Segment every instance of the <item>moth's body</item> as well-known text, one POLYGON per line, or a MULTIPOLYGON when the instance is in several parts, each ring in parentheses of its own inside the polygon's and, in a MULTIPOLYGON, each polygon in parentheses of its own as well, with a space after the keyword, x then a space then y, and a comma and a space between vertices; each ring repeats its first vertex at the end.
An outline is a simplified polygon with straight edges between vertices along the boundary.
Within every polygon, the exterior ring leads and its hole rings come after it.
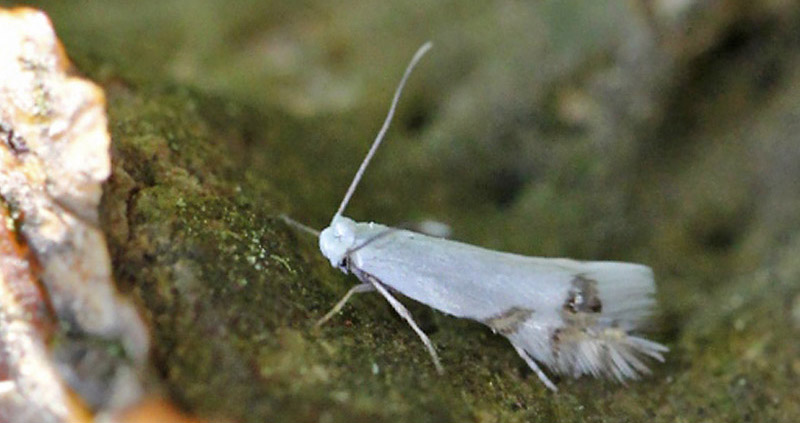
POLYGON ((584 262, 559 258, 540 258, 501 252, 374 223, 357 223, 347 217, 339 217, 320 234, 320 249, 334 266, 353 273, 365 283, 378 283, 417 301, 448 314, 481 322, 508 338, 517 349, 556 372, 576 376, 587 374, 610 377, 622 381, 647 371, 638 357, 645 356, 661 359, 662 346, 627 334, 647 318, 653 305, 654 286, 652 272, 649 267, 637 264, 616 262, 584 262))
MULTIPOLYGON (((343 216, 333 225, 341 225, 347 230, 352 229, 352 244, 346 249, 355 251, 343 255, 347 260, 347 267, 375 275, 381 282, 408 297, 454 316, 485 321, 496 315, 496 310, 519 307, 537 310, 540 318, 552 315, 557 318, 554 305, 565 298, 569 289, 570 275, 567 269, 580 264, 572 260, 542 259, 495 251, 455 241, 435 237, 374 223, 358 223, 343 216), (443 281, 443 269, 448 271, 448 277, 443 281)), ((331 250, 330 255, 339 256, 331 250)))
POLYGON ((318 324, 325 322, 343 307, 352 294, 377 290, 419 336, 428 350, 438 370, 443 370, 432 343, 407 310, 391 293, 390 289, 450 315, 480 321, 508 338, 518 353, 549 389, 556 390, 555 386, 535 363, 541 363, 558 373, 576 376, 586 374, 609 377, 621 381, 634 378, 649 371, 639 358, 646 357, 663 360, 664 346, 629 334, 631 330, 638 329, 651 312, 655 288, 652 271, 645 265, 616 262, 581 262, 573 260, 530 257, 496 251, 373 223, 357 223, 342 214, 365 170, 387 131, 403 87, 412 69, 432 44, 426 43, 415 53, 396 91, 385 121, 353 180, 330 224, 321 233, 289 219, 296 226, 318 236, 321 251, 333 266, 356 275, 363 283, 352 288, 318 324))

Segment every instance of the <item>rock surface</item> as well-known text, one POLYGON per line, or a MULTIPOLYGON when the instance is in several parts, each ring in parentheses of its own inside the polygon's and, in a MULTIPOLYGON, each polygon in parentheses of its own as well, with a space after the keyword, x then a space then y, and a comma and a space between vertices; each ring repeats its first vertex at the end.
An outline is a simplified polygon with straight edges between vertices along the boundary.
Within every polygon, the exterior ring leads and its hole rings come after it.
POLYGON ((3 306, 0 312, 0 375, 11 388, 4 397, 9 408, 0 409, 0 416, 14 422, 51 422, 82 421, 87 415, 84 407, 107 409, 125 407, 138 400, 142 390, 138 375, 148 354, 149 334, 132 304, 118 295, 111 274, 111 260, 99 225, 97 209, 102 195, 102 183, 110 174, 109 139, 106 121, 104 94, 99 87, 70 73, 70 64, 45 14, 31 9, 0 9, 0 140, 0 214, 4 226, 2 231, 3 269, 0 281, 3 306), (64 382, 79 395, 77 402, 64 382))

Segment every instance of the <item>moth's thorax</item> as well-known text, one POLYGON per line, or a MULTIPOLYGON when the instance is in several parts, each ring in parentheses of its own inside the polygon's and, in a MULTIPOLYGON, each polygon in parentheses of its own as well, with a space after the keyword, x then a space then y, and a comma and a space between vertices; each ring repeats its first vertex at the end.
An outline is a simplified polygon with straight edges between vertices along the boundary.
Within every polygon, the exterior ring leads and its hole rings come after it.
POLYGON ((353 247, 356 240, 355 227, 356 223, 352 219, 342 216, 338 216, 333 219, 330 225, 321 232, 319 238, 319 246, 322 253, 330 262, 333 267, 342 268, 342 263, 348 251, 353 247))

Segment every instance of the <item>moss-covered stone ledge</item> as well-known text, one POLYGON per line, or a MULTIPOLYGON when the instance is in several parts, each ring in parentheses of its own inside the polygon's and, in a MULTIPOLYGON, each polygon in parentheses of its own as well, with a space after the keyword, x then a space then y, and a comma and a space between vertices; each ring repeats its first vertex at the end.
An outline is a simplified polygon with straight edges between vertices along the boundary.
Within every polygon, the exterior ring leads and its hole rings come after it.
POLYGON ((797 264, 800 204, 796 127, 800 81, 797 71, 797 7, 773 9, 732 1, 704 10, 705 2, 685 2, 687 9, 671 15, 627 3, 609 8, 576 1, 474 6, 401 4, 395 11, 348 1, 335 7, 311 1, 306 9, 262 1, 228 3, 206 0, 196 3, 141 1, 134 10, 118 1, 88 4, 81 10, 52 1, 44 4, 78 69, 105 87, 113 142, 113 175, 106 186, 102 214, 119 286, 136 300, 153 333, 153 380, 187 411, 242 421, 448 422, 795 421, 798 414, 800 275, 797 264), (666 364, 654 366, 652 376, 626 386, 595 380, 560 380, 558 395, 546 391, 504 340, 477 323, 453 319, 407 301, 439 350, 447 373, 437 375, 418 339, 378 296, 360 296, 322 330, 311 326, 355 281, 329 268, 312 240, 275 219, 282 211, 317 227, 326 223, 378 125, 402 66, 421 41, 413 36, 423 21, 430 28, 438 48, 414 76, 392 133, 354 199, 350 215, 392 224, 430 216, 449 222, 460 240, 521 253, 640 261, 655 267, 660 295, 654 337, 672 347, 666 364), (688 24, 708 29, 690 37, 668 37, 688 24))

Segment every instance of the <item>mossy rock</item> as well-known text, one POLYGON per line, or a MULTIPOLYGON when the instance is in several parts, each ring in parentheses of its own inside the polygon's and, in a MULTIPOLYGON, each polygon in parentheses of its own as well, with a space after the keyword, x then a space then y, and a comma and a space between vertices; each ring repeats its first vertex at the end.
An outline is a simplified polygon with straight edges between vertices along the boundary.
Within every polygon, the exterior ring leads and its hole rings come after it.
POLYGON ((135 298, 152 332, 154 378, 176 403, 194 413, 243 421, 587 422, 648 421, 795 421, 798 415, 800 281, 799 246, 800 187, 796 125, 800 84, 796 5, 774 10, 730 3, 714 11, 692 1, 687 13, 668 17, 628 3, 613 6, 574 1, 528 4, 402 3, 394 7, 347 2, 203 2, 93 2, 77 7, 59 2, 37 2, 50 16, 78 70, 104 86, 107 92, 114 166, 101 211, 120 289, 135 298), (311 239, 276 218, 284 212, 317 228, 327 223, 384 115, 391 92, 410 54, 428 37, 437 44, 412 78, 394 126, 348 211, 353 218, 398 224, 430 217, 451 224, 456 238, 487 247, 529 254, 644 262, 656 269, 660 305, 652 337, 672 348, 664 365, 653 365, 653 375, 625 386, 595 379, 560 379, 558 394, 547 392, 504 339, 477 323, 455 319, 405 301, 439 350, 447 373, 438 376, 418 339, 378 296, 359 296, 322 330, 312 325, 355 281, 330 268, 311 239), (708 27, 703 39, 675 45, 662 38, 679 22, 708 27))

